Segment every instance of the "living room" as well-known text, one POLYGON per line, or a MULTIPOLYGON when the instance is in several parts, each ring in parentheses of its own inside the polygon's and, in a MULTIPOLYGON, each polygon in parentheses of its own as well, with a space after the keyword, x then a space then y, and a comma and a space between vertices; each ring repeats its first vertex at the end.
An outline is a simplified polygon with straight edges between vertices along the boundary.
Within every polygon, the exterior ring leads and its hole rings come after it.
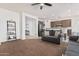
MULTIPOLYGON (((73 3, 35 3, 37 4, 31 3, 0 3, 0 50, 1 48, 0 53, 0 55, 23 55, 27 56, 28 55, 33 56, 31 55, 36 56, 45 56, 43 55, 48 56, 55 56, 70 55, 79 55, 77 49, 76 52, 68 53, 69 51, 69 49, 67 53, 65 50, 68 46, 70 49, 70 46, 68 45, 70 41, 68 40, 74 41, 78 41, 79 35, 79 27, 78 29, 79 23, 79 12, 78 14, 79 7, 78 9, 79 4, 73 3), (46 51, 48 52, 44 52, 44 50, 46 51), (61 34, 61 36, 58 35, 61 34), (24 50, 25 48, 25 52, 24 50), (77 54, 76 53, 77 51, 77 54)), ((79 42, 75 43, 76 44, 79 42)))

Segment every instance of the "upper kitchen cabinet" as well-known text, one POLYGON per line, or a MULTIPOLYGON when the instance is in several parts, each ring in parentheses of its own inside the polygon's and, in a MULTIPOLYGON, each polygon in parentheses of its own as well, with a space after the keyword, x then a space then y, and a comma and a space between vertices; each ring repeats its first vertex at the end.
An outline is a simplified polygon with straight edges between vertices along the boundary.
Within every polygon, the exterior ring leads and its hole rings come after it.
POLYGON ((66 27, 71 27, 71 19, 67 19, 67 20, 55 21, 51 22, 51 27, 59 27, 57 26, 66 27))

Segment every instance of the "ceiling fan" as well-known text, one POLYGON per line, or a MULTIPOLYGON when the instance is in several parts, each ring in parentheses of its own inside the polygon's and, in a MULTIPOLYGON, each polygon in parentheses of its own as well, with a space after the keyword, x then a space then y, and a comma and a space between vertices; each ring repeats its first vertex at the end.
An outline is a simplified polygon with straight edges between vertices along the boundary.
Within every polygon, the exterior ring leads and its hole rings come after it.
POLYGON ((40 9, 42 10, 44 5, 48 6, 52 6, 52 4, 48 3, 33 3, 32 6, 39 5, 40 5, 40 9))

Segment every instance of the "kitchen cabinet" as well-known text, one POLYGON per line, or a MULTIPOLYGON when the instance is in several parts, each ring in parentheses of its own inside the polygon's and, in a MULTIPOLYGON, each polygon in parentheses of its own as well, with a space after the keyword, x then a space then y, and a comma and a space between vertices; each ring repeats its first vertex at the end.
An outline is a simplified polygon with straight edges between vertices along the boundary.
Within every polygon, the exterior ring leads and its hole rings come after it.
POLYGON ((71 27, 71 19, 66 20, 56 21, 51 22, 51 27, 59 27, 57 26, 66 27, 71 27))

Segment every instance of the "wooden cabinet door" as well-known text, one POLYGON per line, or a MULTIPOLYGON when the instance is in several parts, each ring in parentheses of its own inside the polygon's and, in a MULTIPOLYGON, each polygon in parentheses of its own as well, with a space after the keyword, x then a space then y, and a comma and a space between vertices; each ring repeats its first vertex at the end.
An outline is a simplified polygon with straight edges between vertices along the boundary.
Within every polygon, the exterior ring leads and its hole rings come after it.
POLYGON ((60 21, 62 22, 62 27, 66 27, 66 21, 64 20, 60 21))
POLYGON ((71 27, 71 20, 63 20, 61 21, 62 23, 62 27, 71 27))
POLYGON ((68 27, 71 27, 71 20, 68 20, 67 25, 68 23, 68 27))
POLYGON ((55 22, 51 22, 51 27, 55 27, 55 22))
POLYGON ((56 27, 62 26, 61 21, 56 21, 56 27))

